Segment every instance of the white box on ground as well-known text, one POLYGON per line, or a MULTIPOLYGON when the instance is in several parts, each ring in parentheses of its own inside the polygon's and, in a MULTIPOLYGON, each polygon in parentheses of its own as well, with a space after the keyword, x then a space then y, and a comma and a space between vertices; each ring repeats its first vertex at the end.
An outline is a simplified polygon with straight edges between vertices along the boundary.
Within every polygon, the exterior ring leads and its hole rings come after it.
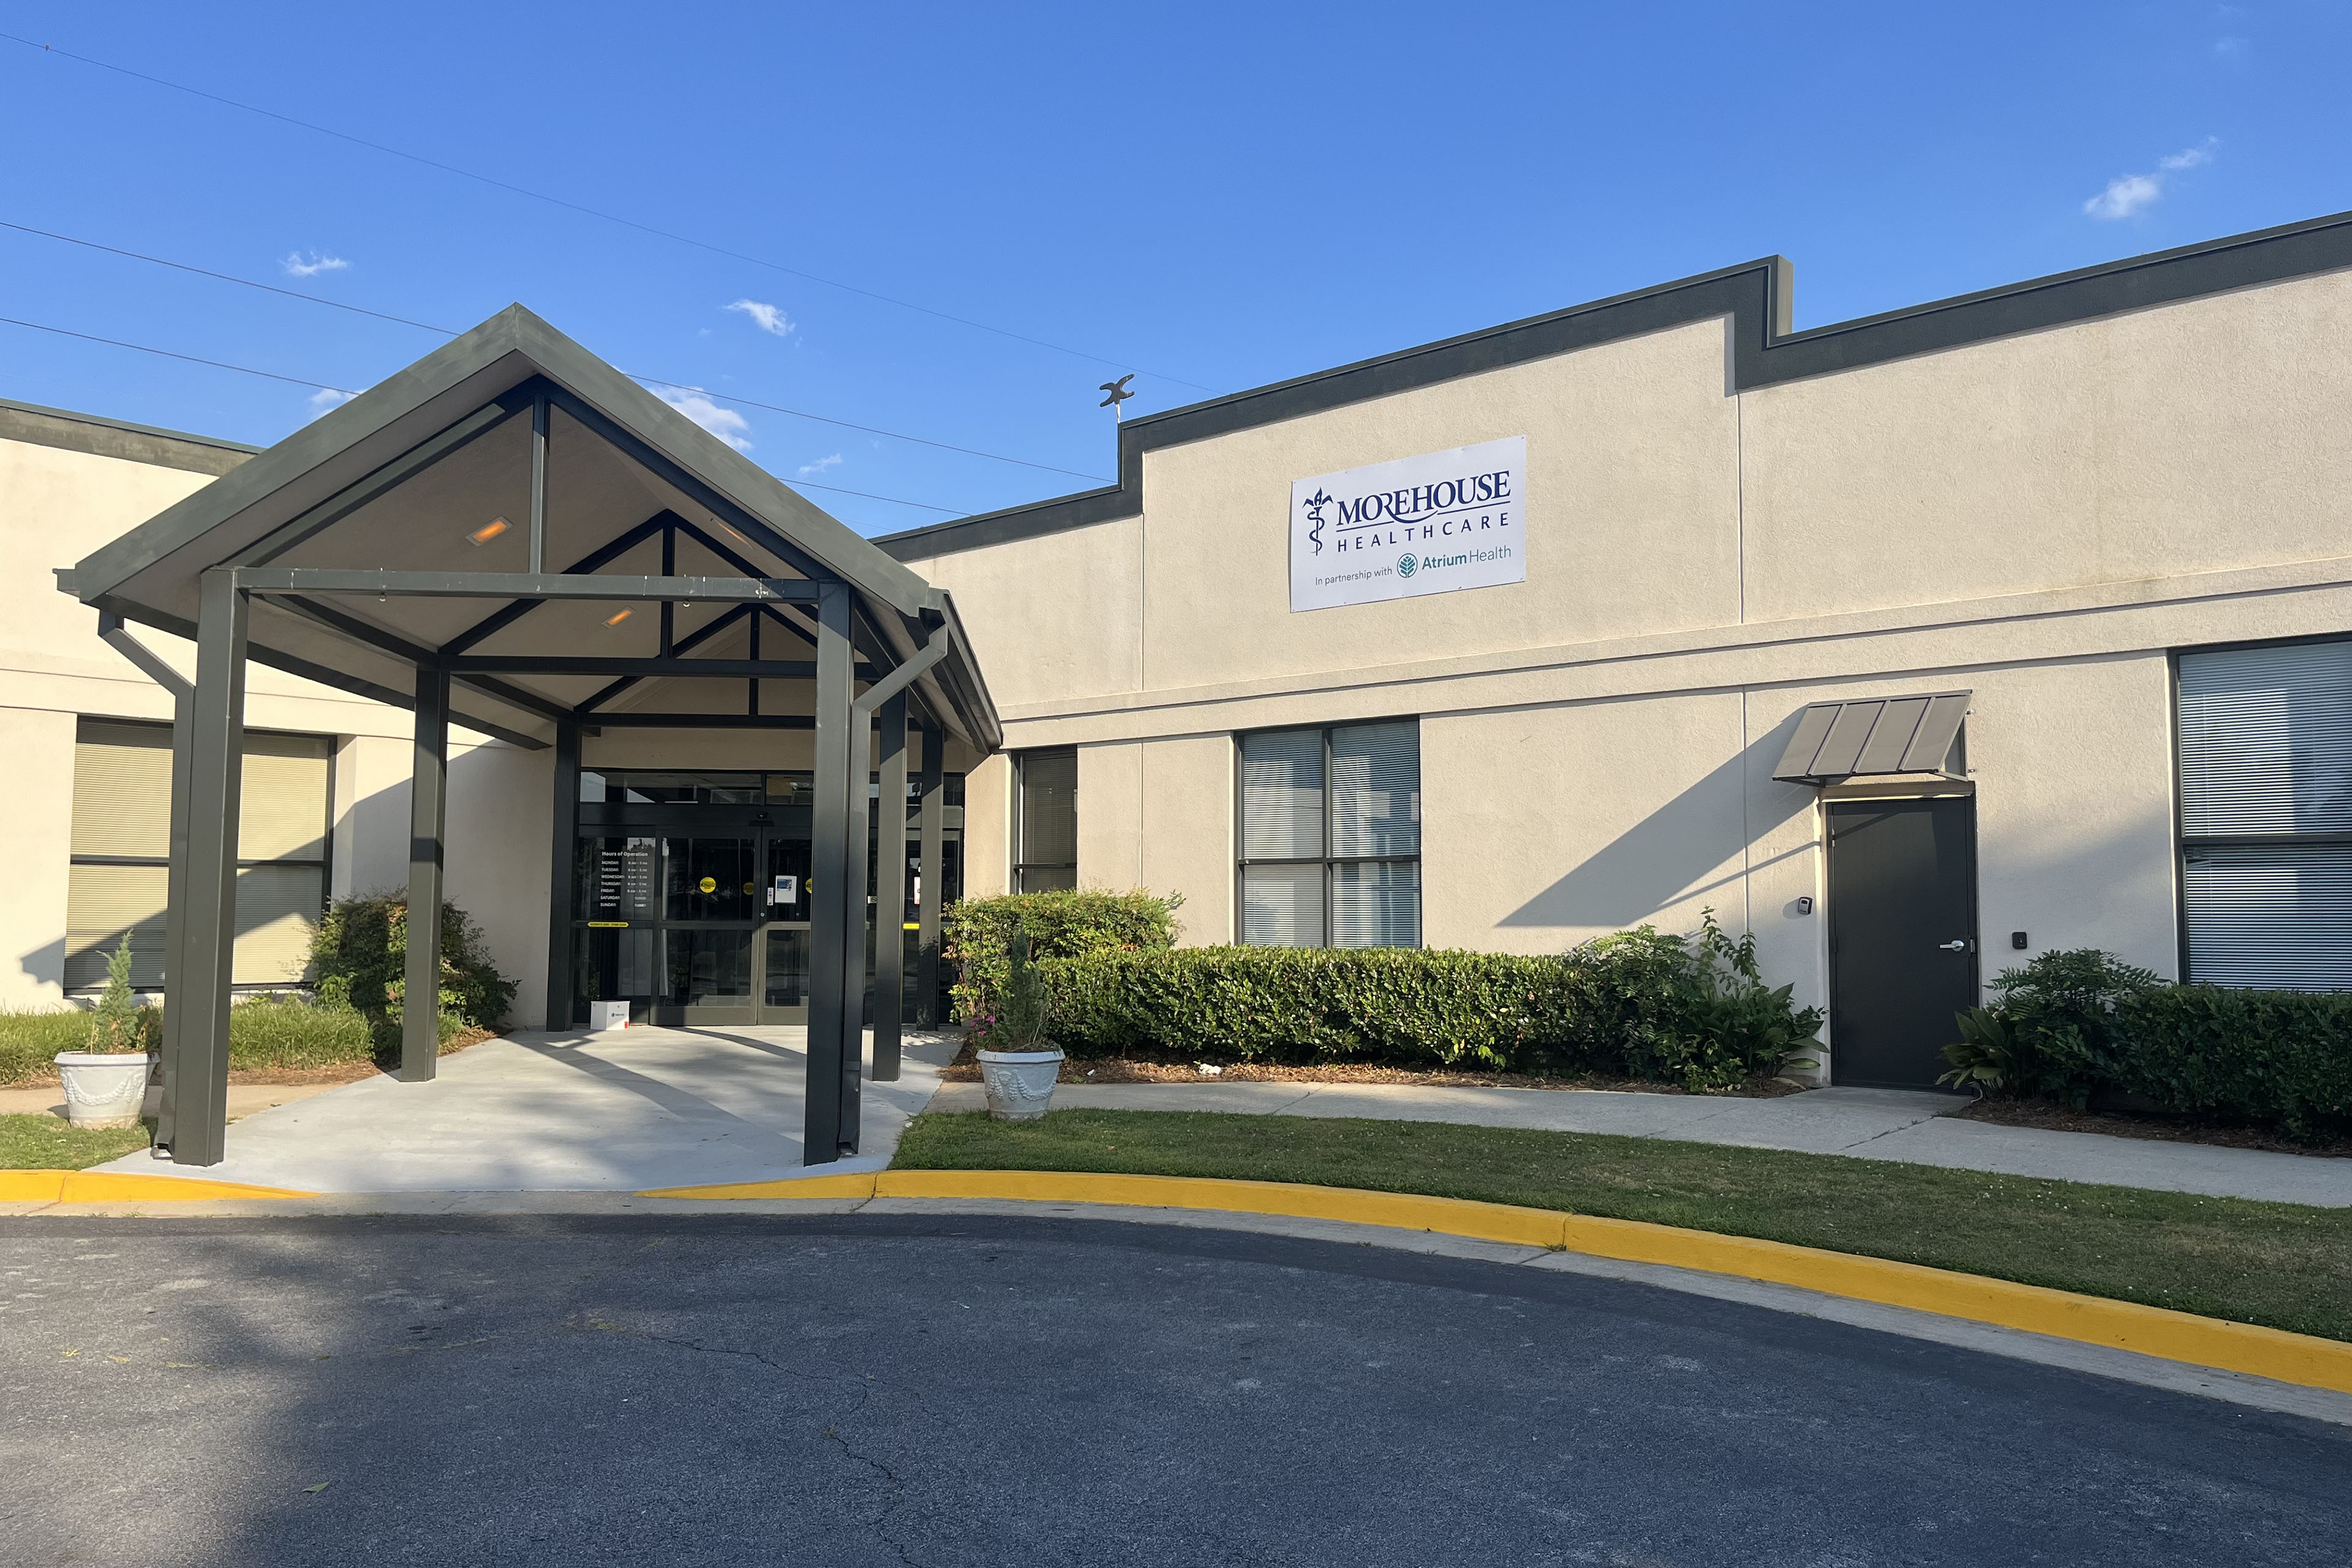
POLYGON ((626 1000, 612 1001, 597 1000, 590 1004, 592 1031, 600 1032, 627 1028, 630 1019, 630 1005, 626 1000))

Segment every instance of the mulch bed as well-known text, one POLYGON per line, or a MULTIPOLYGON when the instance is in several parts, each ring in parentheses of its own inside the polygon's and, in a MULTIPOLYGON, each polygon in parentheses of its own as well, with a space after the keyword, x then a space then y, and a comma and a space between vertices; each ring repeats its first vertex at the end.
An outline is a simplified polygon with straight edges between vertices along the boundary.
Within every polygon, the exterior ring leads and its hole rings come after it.
MULTIPOLYGON (((1680 1094, 1685 1090, 1664 1083, 1593 1076, 1540 1076, 1513 1073, 1451 1070, 1419 1070, 1382 1065, 1338 1063, 1299 1066, 1251 1063, 1208 1064, 1219 1069, 1206 1074, 1194 1062, 1163 1062, 1124 1058, 1066 1058, 1057 1081, 1064 1084, 1200 1083, 1236 1081, 1500 1088, 1680 1094)), ((1723 1092, 1724 1097, 1769 1099, 1802 1092, 1805 1086, 1781 1079, 1764 1080, 1723 1092)), ((981 1078, 973 1049, 968 1043, 941 1076, 948 1082, 976 1082, 981 1078)))
POLYGON ((1958 1118, 2010 1126, 2203 1144, 2307 1155, 2352 1158, 2352 1138, 2316 1144, 2299 1143, 2258 1128, 2193 1122, 2171 1118, 2112 1111, 2084 1110, 2048 1100, 1997 1099, 1980 1100, 1953 1114, 1958 1118))

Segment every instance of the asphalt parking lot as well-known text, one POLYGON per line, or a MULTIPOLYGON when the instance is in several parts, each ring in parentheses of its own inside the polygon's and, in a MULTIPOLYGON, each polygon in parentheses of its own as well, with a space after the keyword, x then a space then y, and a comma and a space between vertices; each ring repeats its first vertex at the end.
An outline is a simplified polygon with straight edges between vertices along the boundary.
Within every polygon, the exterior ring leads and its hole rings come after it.
POLYGON ((2337 1560, 2352 1529, 2352 1430, 1643 1285, 1294 1238, 1070 1220, 846 1215, 814 1216, 0 1220, 0 1505, 11 1563, 73 1564, 548 1563, 1212 1564, 2305 1563, 2337 1560))

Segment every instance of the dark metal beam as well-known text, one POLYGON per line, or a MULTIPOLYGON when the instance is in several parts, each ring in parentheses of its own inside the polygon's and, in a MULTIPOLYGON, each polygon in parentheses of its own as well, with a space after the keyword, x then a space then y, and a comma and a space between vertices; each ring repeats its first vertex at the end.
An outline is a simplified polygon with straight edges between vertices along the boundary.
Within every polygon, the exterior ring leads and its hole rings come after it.
POLYGON ((937 1028, 940 1024, 940 941, 944 883, 943 878, 944 817, 943 731, 934 723, 926 725, 921 733, 919 897, 919 934, 917 969, 917 1022, 926 1028, 937 1028))
POLYGON ((581 760, 581 735, 579 724, 568 721, 557 726, 554 764, 549 910, 549 954, 545 1028, 561 1031, 573 1023, 573 1000, 577 987, 572 971, 575 956, 573 918, 579 859, 578 830, 581 760))
POLYGON ((183 879, 187 906, 178 951, 167 955, 170 1008, 180 1013, 172 1160, 178 1164, 215 1165, 224 1158, 241 793, 248 601, 227 569, 212 569, 200 576, 196 679, 192 695, 189 811, 183 879))
POLYGON ((850 598, 846 586, 830 584, 820 600, 811 869, 811 976, 804 1093, 803 1163, 821 1164, 839 1160, 844 1135, 844 1080, 856 1066, 856 1053, 844 1054, 845 1017, 855 1019, 859 994, 846 986, 847 951, 852 941, 847 896, 850 798, 865 794, 862 776, 853 793, 849 777, 852 680, 849 640, 850 598))
POLYGON ((160 1082, 163 1090, 154 1136, 156 1146, 168 1150, 174 1145, 180 1028, 185 1010, 171 1006, 168 988, 181 953, 186 922, 187 834, 193 759, 192 716, 194 690, 191 682, 137 639, 118 615, 100 612, 100 636, 170 695, 173 708, 172 762, 167 841, 167 877, 163 971, 166 993, 159 1045, 160 1082))
POLYGON ((430 437, 356 482, 277 528, 222 564, 238 567, 263 566, 495 428, 530 405, 528 395, 518 390, 478 409, 430 437))
MULTIPOLYGON (((582 722, 604 728, 760 729, 800 730, 820 728, 817 718, 810 715, 751 715, 741 713, 647 713, 630 711, 618 713, 583 712, 577 716, 582 722)), ((820 682, 824 679, 820 658, 820 682)))
MULTIPOLYGON (((454 674, 488 673, 560 675, 634 675, 643 678, 667 676, 787 679, 814 679, 817 666, 812 660, 742 659, 566 656, 480 656, 464 655, 443 661, 454 674)), ((871 674, 871 666, 858 666, 860 676, 871 674)))
POLYGON ((544 395, 538 395, 531 401, 532 428, 528 553, 528 571, 532 575, 544 574, 548 481, 549 405, 544 395))
MULTIPOLYGON (((289 610, 359 643, 399 659, 418 669, 440 667, 446 662, 435 651, 323 603, 298 595, 289 595, 268 601, 275 606, 289 610)), ((507 682, 476 673, 459 677, 460 683, 499 701, 555 722, 570 717, 572 710, 560 703, 507 682)), ((532 741, 534 749, 545 743, 532 741)))
MULTIPOLYGON (((635 525, 566 567, 567 574, 593 573, 624 555, 664 528, 673 514, 664 510, 635 525)), ((530 612, 541 601, 525 600, 506 605, 445 644, 442 652, 454 654, 466 651, 530 612)))
POLYGON ((896 1082, 901 1075, 901 1037, 904 1016, 903 933, 907 867, 907 695, 903 689, 889 698, 879 708, 874 913, 874 943, 872 1079, 877 1082, 896 1082))
POLYGON ((435 597, 612 601, 662 601, 708 603, 812 601, 819 585, 806 579, 446 572, 397 572, 359 569, 256 567, 239 570, 239 586, 250 593, 265 595, 341 595, 384 597, 435 597))
POLYGON ((447 720, 450 678, 446 669, 419 670, 415 689, 403 1029, 398 1079, 404 1082, 426 1082, 436 1077, 438 1051, 438 999, 441 952, 441 911, 446 856, 447 720))
POLYGON ((562 387, 549 383, 547 394, 557 406, 669 485, 720 518, 748 540, 811 579, 832 578, 834 574, 801 547, 660 451, 562 387))

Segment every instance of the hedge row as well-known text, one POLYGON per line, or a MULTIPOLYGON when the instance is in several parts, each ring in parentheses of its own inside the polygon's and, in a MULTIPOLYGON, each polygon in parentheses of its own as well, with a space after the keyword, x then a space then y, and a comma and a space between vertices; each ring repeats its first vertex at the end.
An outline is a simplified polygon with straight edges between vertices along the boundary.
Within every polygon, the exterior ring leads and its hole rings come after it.
MULTIPOLYGON (((1053 1041, 1077 1054, 1160 1053, 1207 1060, 1297 1063, 1347 1061, 1552 1074, 1595 1073, 1669 1082, 1695 1090, 1727 1088, 1780 1071, 1811 1045, 1822 1015, 1790 1006, 1789 987, 1767 988, 1757 975, 1752 940, 1730 941, 1709 921, 1695 942, 1643 929, 1592 943, 1563 957, 1392 949, 1347 950, 1118 945, 1061 930, 1055 935, 1079 952, 1042 959, 1053 1041)), ((958 992, 961 1017, 986 1037, 994 991, 970 970, 958 992)), ((967 952, 986 932, 1028 930, 1018 906, 967 926, 967 952)))
POLYGON ((1960 1040, 1944 1052, 1953 1068, 1945 1081, 1997 1094, 2048 1098, 2082 1107, 2096 1097, 2129 1097, 2129 1103, 2166 1113, 2265 1126, 2305 1142, 2352 1134, 2352 994, 2174 985, 2094 949, 2049 952, 1994 977, 1991 1004, 1956 1019, 1960 1040))

